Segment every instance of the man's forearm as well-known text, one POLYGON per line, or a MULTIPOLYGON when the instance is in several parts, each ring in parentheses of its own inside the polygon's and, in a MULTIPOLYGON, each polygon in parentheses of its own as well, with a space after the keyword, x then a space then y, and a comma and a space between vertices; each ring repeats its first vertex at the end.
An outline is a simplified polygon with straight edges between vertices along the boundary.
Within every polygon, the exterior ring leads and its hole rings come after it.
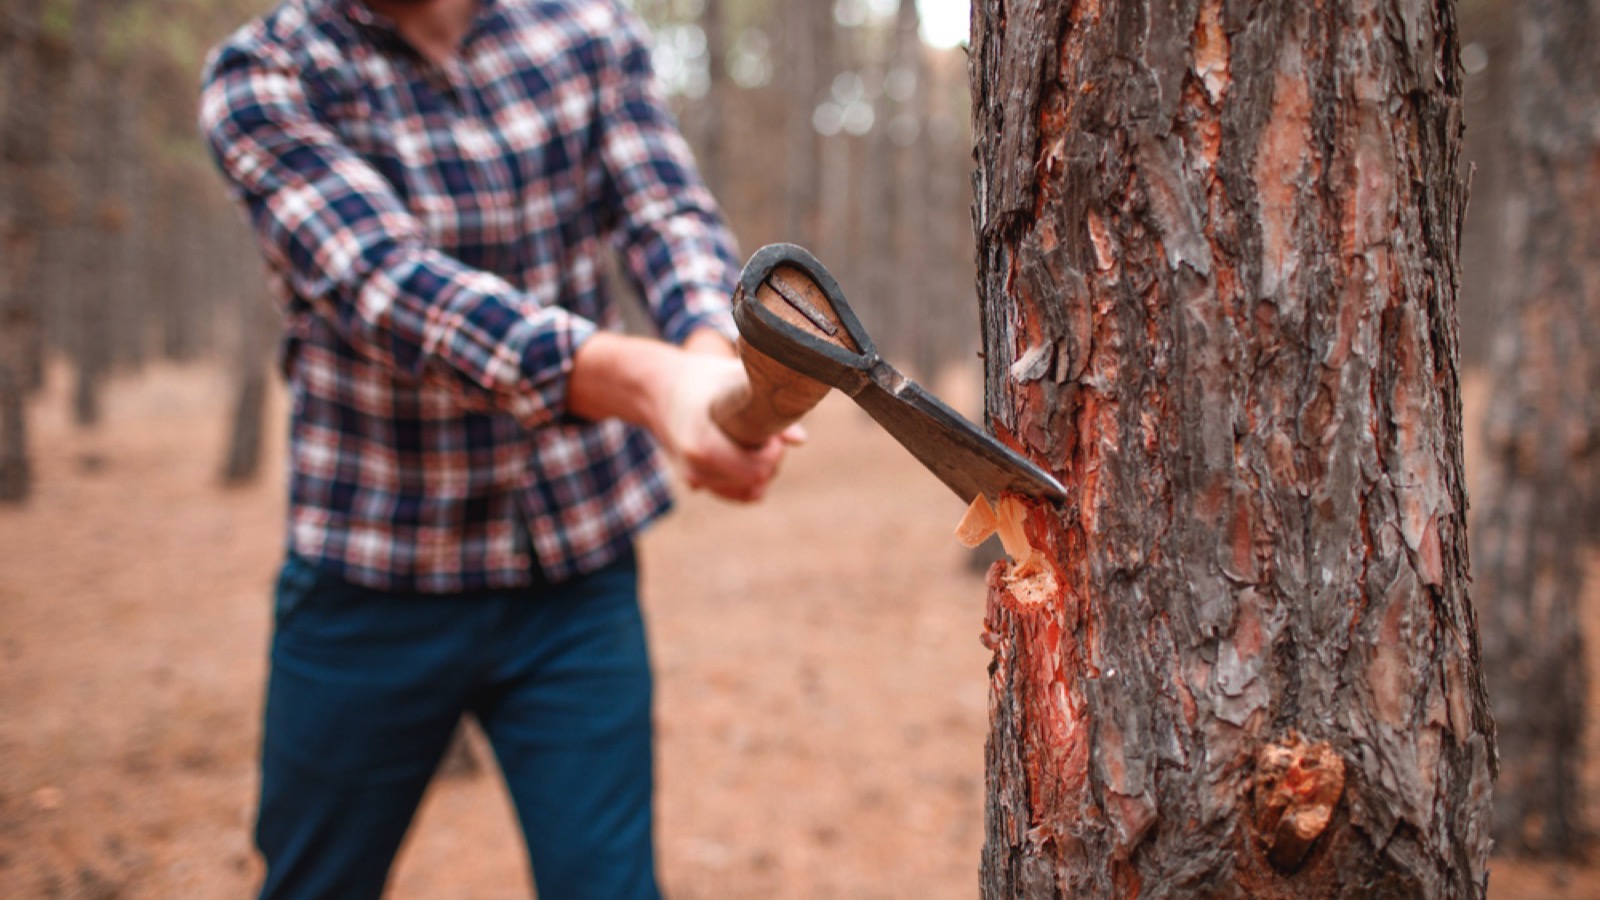
POLYGON ((719 331, 710 327, 704 327, 694 330, 681 346, 684 350, 705 355, 727 357, 732 358, 737 356, 735 345, 719 331))
POLYGON ((600 331, 586 339, 576 351, 568 381, 567 407, 572 414, 591 420, 617 418, 659 433, 663 427, 661 411, 664 404, 663 394, 674 377, 679 364, 675 357, 683 351, 656 340, 600 331))

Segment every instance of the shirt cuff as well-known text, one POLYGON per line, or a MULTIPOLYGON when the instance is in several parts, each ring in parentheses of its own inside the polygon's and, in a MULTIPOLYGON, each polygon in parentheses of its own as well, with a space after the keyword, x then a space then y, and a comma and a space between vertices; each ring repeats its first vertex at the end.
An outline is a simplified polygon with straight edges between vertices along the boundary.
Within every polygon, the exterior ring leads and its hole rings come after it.
POLYGON ((560 361, 558 371, 550 372, 548 365, 552 347, 540 340, 531 340, 524 346, 521 363, 526 389, 516 392, 511 399, 508 411, 529 430, 555 423, 570 424, 579 420, 570 414, 567 407, 570 376, 574 367, 575 356, 582 344, 599 331, 598 326, 583 317, 568 314, 562 317, 552 335, 560 361))
POLYGON ((732 343, 736 343, 739 335, 731 310, 723 299, 719 299, 720 308, 712 308, 683 316, 674 334, 664 336, 673 344, 681 345, 696 331, 702 328, 710 328, 723 336, 732 343))

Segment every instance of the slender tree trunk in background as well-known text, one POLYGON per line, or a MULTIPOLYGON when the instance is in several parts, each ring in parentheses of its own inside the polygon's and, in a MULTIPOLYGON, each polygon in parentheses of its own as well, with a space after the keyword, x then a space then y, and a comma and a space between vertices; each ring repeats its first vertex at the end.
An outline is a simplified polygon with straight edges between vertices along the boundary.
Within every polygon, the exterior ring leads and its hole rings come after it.
POLYGON ((817 137, 813 121, 819 75, 815 49, 811 45, 811 3, 790 3, 781 5, 784 43, 781 78, 786 100, 785 182, 783 227, 790 240, 808 245, 814 241, 814 212, 817 163, 817 137))
POLYGON ((725 0, 704 0, 700 26, 705 34, 708 65, 708 86, 706 98, 697 105, 700 119, 698 166, 714 194, 722 197, 728 187, 728 168, 725 149, 726 113, 733 101, 733 86, 726 63, 729 43, 727 36, 727 12, 725 0))
MULTIPOLYGON (((238 213, 227 206, 222 195, 214 193, 196 205, 196 219, 200 228, 194 245, 200 254, 198 278, 189 298, 190 314, 195 318, 203 353, 213 353, 219 348, 222 314, 234 307, 230 300, 238 293, 240 286, 239 260, 252 258, 254 251, 253 239, 238 213)), ((258 267, 251 274, 259 275, 258 267)))
POLYGON ((821 143, 813 121, 816 108, 826 98, 833 72, 833 23, 831 3, 796 2, 783 5, 786 49, 783 59, 783 80, 788 110, 785 171, 786 175, 784 232, 793 241, 815 247, 821 232, 821 143))
POLYGON ((230 429, 228 450, 223 469, 222 480, 227 486, 251 483, 259 473, 263 444, 268 372, 265 362, 248 368, 240 364, 230 429))
POLYGON ((893 119, 887 123, 895 144, 893 165, 895 240, 892 255, 894 274, 889 296, 897 314, 906 363, 913 376, 930 383, 937 373, 928 352, 931 334, 945 317, 960 316, 971 326, 967 303, 958 308, 939 303, 932 289, 935 262, 942 254, 931 240, 930 196, 938 194, 942 184, 952 184, 966 175, 962 168, 941 169, 933 165, 928 123, 931 98, 928 70, 920 37, 920 17, 916 0, 899 0, 890 73, 914 86, 911 94, 898 101, 893 119))
POLYGON ((845 286, 859 283, 862 257, 857 204, 853 201, 863 187, 858 178, 863 167, 860 138, 843 132, 821 138, 817 217, 818 225, 815 247, 820 258, 829 260, 829 265, 845 286))
POLYGON ((974 234, 971 226, 973 158, 965 130, 949 112, 951 92, 965 93, 962 73, 950 66, 928 67, 928 94, 932 98, 925 120, 930 139, 924 144, 930 163, 930 188, 925 198, 931 209, 924 234, 929 254, 928 274, 923 278, 926 302, 952 313, 924 324, 931 326, 923 342, 924 372, 936 355, 942 361, 975 358, 979 347, 979 310, 974 288, 974 234))
POLYGON ((1473 39, 1473 66, 1466 69, 1463 100, 1464 118, 1468 125, 1463 145, 1463 157, 1471 168, 1469 210, 1462 233, 1461 272, 1462 287, 1458 305, 1458 317, 1461 324, 1461 367, 1467 373, 1489 363, 1489 347, 1499 313, 1499 297, 1503 292, 1500 254, 1503 235, 1495 212, 1501 203, 1506 175, 1503 126, 1510 114, 1516 3, 1499 0, 1487 3, 1471 3, 1462 8, 1461 36, 1464 43, 1473 39))
POLYGON ((979 0, 971 67, 979 172, 976 208, 990 416, 996 431, 1059 473, 1072 498, 1061 507, 1030 504, 1026 523, 1038 566, 991 569, 986 641, 993 649, 984 897, 1483 897, 1494 747, 1467 581, 1454 307, 1464 187, 1460 169, 1460 76, 1452 5, 1400 0, 1225 5, 1221 1, 1096 3, 979 0))
MULTIPOLYGON (((859 189, 849 195, 855 202, 855 216, 860 225, 857 246, 858 273, 864 298, 877 314, 876 320, 882 323, 878 333, 884 334, 883 349, 902 359, 907 345, 905 319, 894 288, 899 274, 893 246, 898 198, 895 181, 895 154, 889 131, 893 106, 889 96, 880 96, 876 101, 873 127, 863 138, 861 175, 859 189)), ((891 34, 888 43, 874 54, 878 60, 873 76, 884 82, 894 67, 896 46, 891 34)))
POLYGON ((158 176, 160 184, 152 203, 149 226, 164 237, 147 264, 147 290, 155 308, 162 357, 170 361, 187 363, 199 355, 197 328, 186 299, 193 290, 194 247, 193 208, 184 204, 181 177, 174 172, 165 172, 158 176))
MULTIPOLYGON (((23 275, 23 291, 35 314, 37 335, 26 363, 30 392, 44 387, 46 350, 65 347, 63 321, 70 318, 70 300, 66 288, 66 270, 70 268, 71 222, 73 218, 74 182, 69 154, 65 152, 70 136, 65 124, 71 117, 71 55, 67 41, 42 30, 34 46, 33 86, 29 93, 35 100, 29 125, 18 129, 17 136, 23 138, 27 191, 18 199, 28 205, 21 218, 30 224, 33 243, 30 262, 23 275)), ((25 0, 40 11, 46 5, 38 0, 25 0)))
MULTIPOLYGON (((817 223, 814 250, 827 261, 844 285, 861 284, 861 248, 859 206, 854 200, 863 189, 860 178, 864 165, 863 140, 844 123, 843 130, 820 138, 818 179, 815 186, 817 223)), ((832 3, 819 3, 828 13, 816 19, 818 46, 826 46, 828 53, 822 68, 825 78, 821 95, 842 107, 846 120, 851 101, 860 99, 851 76, 859 77, 863 61, 852 32, 845 32, 832 17, 832 3)))
POLYGON ((110 9, 106 0, 83 0, 74 6, 72 104, 80 117, 73 124, 74 161, 79 185, 75 213, 71 291, 73 299, 72 350, 75 377, 73 403, 75 421, 82 426, 95 425, 101 417, 100 396, 110 355, 109 304, 105 295, 110 245, 107 235, 113 223, 107 216, 115 211, 107 207, 111 180, 111 155, 118 151, 114 124, 118 117, 105 115, 115 93, 116 75, 106 73, 105 20, 110 9))
POLYGON ((929 260, 925 243, 918 241, 927 225, 924 197, 934 177, 959 177, 959 173, 930 173, 925 163, 919 108, 924 89, 916 0, 900 0, 893 28, 885 34, 886 45, 881 54, 884 87, 873 128, 867 139, 867 164, 861 191, 862 244, 865 249, 863 295, 878 307, 884 351, 900 361, 911 376, 926 380, 932 374, 919 366, 923 359, 917 354, 920 336, 929 328, 925 320, 946 314, 921 290, 929 260))
POLYGON ((139 134, 138 105, 133 98, 143 96, 139 66, 124 63, 114 71, 119 90, 105 92, 108 102, 104 114, 114 119, 110 127, 117 143, 108 158, 108 196, 102 200, 101 217, 111 262, 105 289, 108 293, 107 321, 110 327, 107 341, 110 358, 120 372, 136 372, 142 368, 145 353, 147 308, 142 262, 148 243, 148 168, 139 134))
POLYGON ((38 245, 37 163, 44 156, 39 145, 45 140, 38 90, 39 0, 17 0, 0 14, 0 93, 0 257, 0 502, 19 502, 27 497, 32 482, 27 429, 26 399, 40 354, 40 330, 37 301, 29 291, 38 245))
MULTIPOLYGON (((15 366, 0 364, 0 503, 17 503, 27 499, 31 489, 31 468, 29 456, 26 410, 26 389, 15 366)), ((11 352, 11 346, 0 346, 0 353, 11 352)), ((9 345, 9 335, 0 339, 9 345)))
POLYGON ((20 332, 26 325, 21 302, 19 262, 26 253, 24 227, 17 213, 16 196, 19 192, 16 154, 11 148, 15 138, 16 108, 22 101, 18 84, 24 77, 22 59, 27 38, 23 35, 25 25, 17 10, 0 8, 0 502, 18 502, 26 496, 29 480, 24 408, 25 396, 20 380, 20 332))
POLYGON ((267 395, 272 355, 277 335, 275 306, 242 284, 234 291, 239 300, 237 309, 238 337, 235 349, 235 394, 227 454, 223 465, 222 480, 227 486, 252 482, 259 473, 264 443, 267 395))
POLYGON ((1492 357, 1493 396, 1486 422, 1482 498, 1474 523, 1477 594, 1483 614, 1484 658, 1500 733, 1501 770, 1493 836, 1508 849, 1547 854, 1576 855, 1590 832, 1582 817, 1582 740, 1588 694, 1579 611, 1588 553, 1593 546, 1597 475, 1600 469, 1600 260, 1600 62, 1600 0, 1522 0, 1517 21, 1516 59, 1510 77, 1505 183, 1496 219, 1501 225, 1499 261, 1502 317, 1492 357))

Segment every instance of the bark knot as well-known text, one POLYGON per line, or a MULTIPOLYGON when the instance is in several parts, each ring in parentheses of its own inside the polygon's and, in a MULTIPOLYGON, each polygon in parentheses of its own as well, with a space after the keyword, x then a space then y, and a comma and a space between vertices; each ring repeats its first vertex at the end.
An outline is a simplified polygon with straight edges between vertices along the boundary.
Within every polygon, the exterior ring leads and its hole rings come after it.
POLYGON ((1328 742, 1310 744, 1292 731, 1282 741, 1264 746, 1256 753, 1256 773, 1254 789, 1254 828, 1272 866, 1280 872, 1292 872, 1299 866, 1314 843, 1327 827, 1342 796, 1345 780, 1345 763, 1328 742))

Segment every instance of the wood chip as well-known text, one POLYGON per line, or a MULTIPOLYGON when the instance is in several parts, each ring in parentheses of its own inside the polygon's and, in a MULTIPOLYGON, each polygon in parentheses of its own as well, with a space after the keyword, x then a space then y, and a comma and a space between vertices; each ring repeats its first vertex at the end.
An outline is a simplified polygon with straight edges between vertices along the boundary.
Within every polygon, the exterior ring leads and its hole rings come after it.
POLYGON ((1035 551, 1026 538, 1024 526, 1027 508, 1022 501, 1011 495, 1001 496, 996 514, 996 529, 1006 553, 1013 559, 1019 570, 1029 570, 1035 551))
POLYGON ((977 496, 971 503, 956 529, 955 535, 966 547, 975 548, 991 535, 998 534, 1006 554, 1013 562, 1008 578, 1025 578, 1040 572, 1039 555, 1027 539, 1024 522, 1029 508, 1019 497, 1008 494, 1000 498, 997 510, 984 495, 977 496))
POLYGON ((969 548, 975 548, 996 531, 996 516, 993 508, 984 495, 978 494, 971 503, 957 526, 955 533, 963 545, 969 548))

